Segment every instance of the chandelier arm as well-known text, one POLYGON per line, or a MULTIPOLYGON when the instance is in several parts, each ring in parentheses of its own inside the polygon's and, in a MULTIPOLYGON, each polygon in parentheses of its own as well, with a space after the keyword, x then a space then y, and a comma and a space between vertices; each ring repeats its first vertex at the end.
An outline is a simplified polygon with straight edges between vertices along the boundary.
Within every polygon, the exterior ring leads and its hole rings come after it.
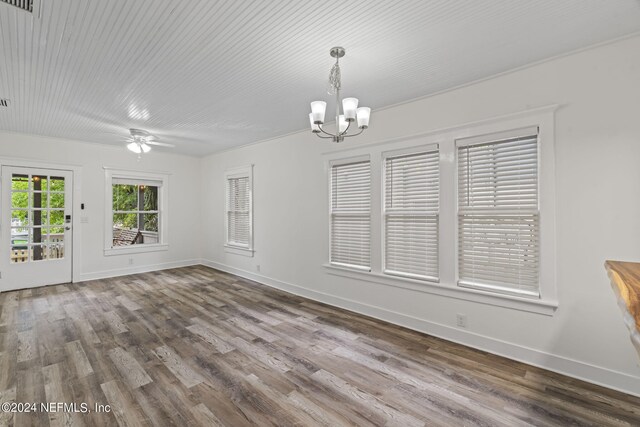
POLYGON ((363 133, 365 129, 364 128, 362 129, 357 133, 348 135, 342 135, 345 137, 350 137, 357 136, 363 133))
POLYGON ((323 125, 318 125, 318 127, 321 131, 322 132, 326 134, 327 135, 328 135, 333 138, 333 137, 337 136, 335 135, 325 131, 322 126, 323 125))
POLYGON ((320 134, 316 133, 316 136, 323 139, 332 139, 335 137, 331 136, 321 136, 320 134))

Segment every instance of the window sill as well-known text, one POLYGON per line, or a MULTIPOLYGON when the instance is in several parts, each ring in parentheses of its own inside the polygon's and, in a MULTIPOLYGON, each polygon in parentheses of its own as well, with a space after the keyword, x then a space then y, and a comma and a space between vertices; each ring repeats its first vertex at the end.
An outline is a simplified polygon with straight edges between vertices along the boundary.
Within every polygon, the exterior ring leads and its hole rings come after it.
POLYGON ((373 272, 366 272, 324 263, 327 273, 332 275, 371 282, 383 285, 406 289, 414 291, 437 295, 517 310, 552 316, 558 306, 558 302, 488 292, 481 290, 441 284, 436 281, 427 281, 417 280, 373 272))
POLYGON ((240 247, 229 245, 224 245, 224 248, 225 252, 248 257, 253 257, 255 251, 252 249, 240 247))
POLYGON ((134 245, 123 247, 113 247, 104 249, 104 255, 107 256, 123 255, 130 254, 142 253, 164 251, 168 250, 168 244, 141 244, 139 245, 134 245))

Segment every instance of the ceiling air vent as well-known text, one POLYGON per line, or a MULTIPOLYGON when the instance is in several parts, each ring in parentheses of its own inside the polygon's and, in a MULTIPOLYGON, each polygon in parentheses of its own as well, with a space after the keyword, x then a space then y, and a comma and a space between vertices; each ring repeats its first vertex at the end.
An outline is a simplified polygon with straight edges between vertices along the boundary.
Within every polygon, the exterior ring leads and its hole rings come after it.
POLYGON ((8 107, 9 105, 9 99, 0 99, 0 107, 8 107))
POLYGON ((10 5, 15 6, 24 11, 34 14, 35 16, 39 16, 39 12, 40 0, 0 0, 1 3, 5 3, 10 5))

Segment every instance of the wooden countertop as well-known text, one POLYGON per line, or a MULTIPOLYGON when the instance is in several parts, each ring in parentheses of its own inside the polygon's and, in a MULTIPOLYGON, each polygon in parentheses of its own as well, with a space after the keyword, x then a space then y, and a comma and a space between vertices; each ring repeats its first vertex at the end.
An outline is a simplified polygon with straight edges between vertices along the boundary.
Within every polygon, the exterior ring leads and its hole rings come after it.
POLYGON ((618 303, 622 310, 625 322, 629 328, 631 333, 631 339, 637 350, 640 356, 640 263, 631 262, 609 261, 605 261, 605 267, 611 280, 612 287, 618 299, 618 303))

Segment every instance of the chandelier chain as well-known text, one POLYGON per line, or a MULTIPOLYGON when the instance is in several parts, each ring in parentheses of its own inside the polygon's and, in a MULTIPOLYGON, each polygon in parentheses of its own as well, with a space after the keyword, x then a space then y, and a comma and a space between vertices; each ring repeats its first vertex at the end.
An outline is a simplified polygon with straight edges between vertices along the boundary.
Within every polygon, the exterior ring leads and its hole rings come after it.
POLYGON ((338 58, 336 58, 336 62, 331 69, 329 76, 328 85, 328 94, 333 95, 337 93, 341 90, 341 72, 338 58))

